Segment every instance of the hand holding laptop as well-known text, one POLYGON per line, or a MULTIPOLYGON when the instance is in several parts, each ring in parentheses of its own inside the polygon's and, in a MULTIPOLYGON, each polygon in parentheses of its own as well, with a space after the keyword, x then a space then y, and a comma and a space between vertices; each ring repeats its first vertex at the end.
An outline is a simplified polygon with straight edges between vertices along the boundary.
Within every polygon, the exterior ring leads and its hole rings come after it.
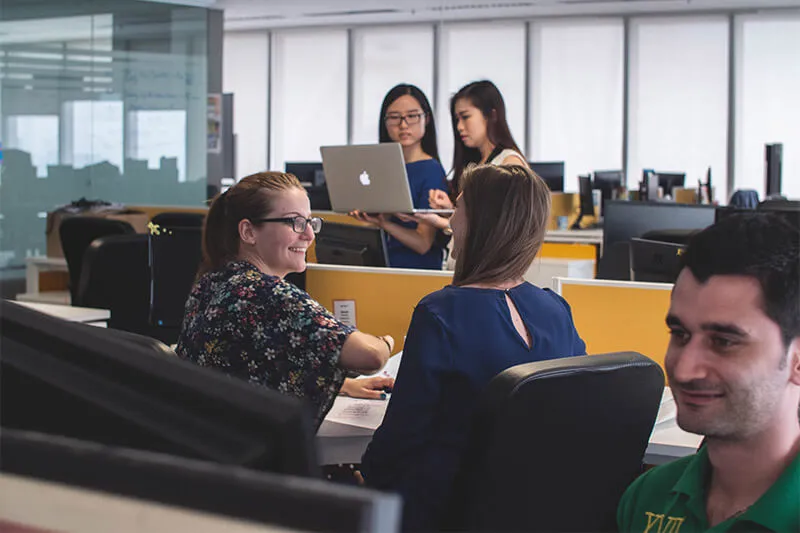
POLYGON ((381 213, 376 214, 372 214, 368 213, 358 210, 354 210, 347 213, 352 217, 362 222, 368 223, 383 229, 387 221, 385 215, 381 213))

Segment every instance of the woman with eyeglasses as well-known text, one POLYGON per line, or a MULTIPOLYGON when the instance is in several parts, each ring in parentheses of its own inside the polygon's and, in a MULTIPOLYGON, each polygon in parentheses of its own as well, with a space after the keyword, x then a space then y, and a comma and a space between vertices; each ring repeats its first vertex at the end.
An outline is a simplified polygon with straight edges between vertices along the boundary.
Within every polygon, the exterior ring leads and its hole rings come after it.
MULTIPOLYGON (((379 142, 395 142, 401 144, 414 208, 428 208, 432 190, 446 190, 445 173, 439 159, 434 118, 429 101, 421 90, 413 85, 401 84, 392 88, 385 97, 381 107, 381 120, 379 126, 379 142)), ((381 228, 387 233, 387 248, 390 266, 405 268, 442 269, 443 245, 435 240, 436 230, 427 224, 419 224, 410 217, 402 215, 396 216, 385 214, 371 216, 355 210, 352 216, 381 228)))
MULTIPOLYGON (((493 82, 485 80, 470 83, 464 86, 451 98, 450 107, 454 140, 453 170, 448 192, 441 190, 432 190, 429 199, 429 207, 440 209, 452 209, 459 191, 461 178, 468 166, 476 164, 509 165, 528 167, 527 163, 512 135, 507 121, 505 104, 501 93, 493 82)), ((414 215, 414 220, 425 223, 447 234, 451 233, 450 218, 431 214, 414 215)), ((449 268, 454 266, 453 260, 448 260, 449 268)))
POLYGON ((346 372, 371 373, 381 369, 392 353, 394 342, 391 336, 377 337, 360 332, 338 320, 306 293, 284 279, 287 274, 306 270, 306 251, 322 227, 322 219, 311 216, 310 203, 306 192, 295 176, 276 172, 266 172, 247 176, 214 200, 207 215, 203 235, 203 262, 186 304, 184 320, 176 351, 179 356, 203 366, 217 368, 232 376, 307 400, 313 406, 317 428, 339 392, 358 397, 385 398, 384 388, 394 385, 390 378, 345 379, 346 372))

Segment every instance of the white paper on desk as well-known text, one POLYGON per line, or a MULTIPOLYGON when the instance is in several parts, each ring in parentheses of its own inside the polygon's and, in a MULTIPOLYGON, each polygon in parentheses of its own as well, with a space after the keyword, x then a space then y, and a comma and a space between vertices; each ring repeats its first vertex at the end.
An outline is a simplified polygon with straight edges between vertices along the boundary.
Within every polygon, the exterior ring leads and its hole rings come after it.
POLYGON ((378 428, 382 422, 385 414, 388 403, 388 400, 378 400, 362 399, 339 396, 336 399, 332 408, 326 417, 326 421, 374 430, 378 428))
POLYGON ((656 421, 656 425, 675 419, 677 410, 671 391, 669 387, 665 387, 662 397, 661 402, 656 421))

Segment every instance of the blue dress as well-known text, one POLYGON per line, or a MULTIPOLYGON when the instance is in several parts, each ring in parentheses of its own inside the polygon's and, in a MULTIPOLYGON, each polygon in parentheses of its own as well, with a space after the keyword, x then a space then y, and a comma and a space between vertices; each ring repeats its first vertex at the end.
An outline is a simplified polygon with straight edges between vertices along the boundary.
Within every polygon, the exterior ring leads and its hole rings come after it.
MULTIPOLYGON (((429 201, 429 191, 433 189, 447 190, 444 169, 439 161, 435 159, 428 159, 405 164, 414 208, 421 209, 430 208, 429 201)), ((387 234, 387 249, 390 267, 441 270, 443 259, 443 249, 441 245, 434 242, 428 252, 422 255, 407 247, 395 238, 387 234)), ((415 230, 418 225, 413 222, 404 222, 392 217, 392 222, 415 230)))
POLYGON ((362 459, 362 471, 367 485, 382 490, 398 492, 403 496, 403 529, 430 530, 438 527, 450 495, 453 482, 467 448, 471 421, 476 402, 491 379, 500 372, 517 364, 586 354, 585 345, 576 331, 568 304, 559 295, 526 282, 507 291, 503 290, 448 286, 423 298, 414 311, 406 340, 399 371, 383 423, 377 430, 362 459), (533 345, 529 348, 514 327, 504 294, 510 295, 531 336, 533 345))

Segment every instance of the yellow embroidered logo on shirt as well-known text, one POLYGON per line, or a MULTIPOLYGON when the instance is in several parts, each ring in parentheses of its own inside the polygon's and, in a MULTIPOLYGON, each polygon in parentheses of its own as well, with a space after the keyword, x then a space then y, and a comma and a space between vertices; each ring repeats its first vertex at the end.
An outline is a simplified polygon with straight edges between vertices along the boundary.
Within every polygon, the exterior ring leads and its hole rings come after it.
POLYGON ((685 520, 685 517, 674 517, 668 516, 666 524, 664 522, 665 514, 657 514, 649 512, 645 512, 647 519, 647 526, 643 533, 679 533, 682 524, 685 520))

